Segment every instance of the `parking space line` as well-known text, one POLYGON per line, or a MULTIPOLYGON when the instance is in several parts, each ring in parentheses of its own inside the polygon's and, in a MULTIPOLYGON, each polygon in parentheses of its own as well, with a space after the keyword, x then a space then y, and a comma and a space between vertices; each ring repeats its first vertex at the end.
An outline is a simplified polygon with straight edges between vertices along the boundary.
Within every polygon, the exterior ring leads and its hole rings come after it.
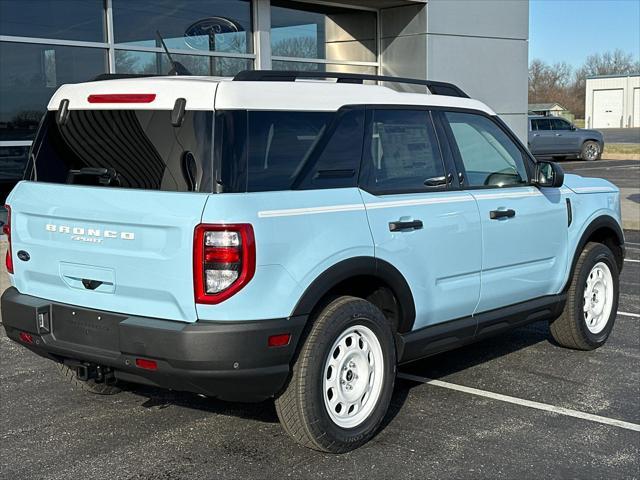
POLYGON ((629 313, 627 312, 622 312, 618 311, 617 314, 618 315, 627 316, 636 318, 640 318, 640 314, 629 313))
POLYGON ((624 259, 625 262, 638 263, 640 263, 640 260, 630 259, 624 259))
POLYGON ((519 398, 455 384, 439 380, 431 379, 410 374, 402 373, 398 373, 398 378, 448 389, 492 399, 504 402, 523 406, 549 412, 572 417, 621 428, 640 432, 640 425, 624 421, 601 416, 566 408, 529 400, 519 398))

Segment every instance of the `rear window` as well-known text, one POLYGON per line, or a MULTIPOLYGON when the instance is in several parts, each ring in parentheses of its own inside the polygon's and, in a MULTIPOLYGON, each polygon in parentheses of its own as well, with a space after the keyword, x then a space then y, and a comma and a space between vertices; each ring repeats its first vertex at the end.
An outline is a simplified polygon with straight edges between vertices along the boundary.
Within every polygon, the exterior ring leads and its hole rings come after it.
POLYGON ((223 111, 216 114, 216 143, 219 147, 218 156, 220 160, 223 192, 243 192, 352 187, 357 185, 357 179, 362 153, 362 145, 364 134, 364 110, 347 108, 336 112, 254 111, 223 111))
POLYGON ((171 111, 155 110, 71 110, 67 121, 63 126, 56 124, 55 111, 47 113, 32 149, 33 161, 29 166, 28 175, 34 181, 172 191, 201 191, 208 192, 212 191, 213 157, 212 139, 213 131, 213 112, 187 111, 181 126, 175 128, 171 123, 171 111))

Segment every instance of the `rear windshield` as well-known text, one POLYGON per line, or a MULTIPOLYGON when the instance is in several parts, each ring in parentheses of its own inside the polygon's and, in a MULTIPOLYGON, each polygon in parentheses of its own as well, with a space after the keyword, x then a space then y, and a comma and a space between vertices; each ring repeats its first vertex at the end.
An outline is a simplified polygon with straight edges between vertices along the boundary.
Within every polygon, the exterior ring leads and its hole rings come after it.
POLYGON ((55 118, 56 112, 47 112, 32 150, 33 160, 29 165, 27 176, 35 181, 170 191, 203 191, 208 192, 212 190, 213 154, 212 142, 213 130, 213 112, 187 111, 181 125, 177 128, 171 124, 171 111, 155 110, 70 110, 68 119, 64 125, 58 125, 55 118))

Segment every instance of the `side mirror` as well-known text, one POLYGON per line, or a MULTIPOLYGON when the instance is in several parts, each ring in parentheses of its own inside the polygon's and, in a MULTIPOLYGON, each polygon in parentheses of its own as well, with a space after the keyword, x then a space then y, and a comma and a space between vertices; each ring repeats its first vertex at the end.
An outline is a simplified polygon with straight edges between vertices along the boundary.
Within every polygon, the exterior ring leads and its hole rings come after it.
POLYGON ((576 131, 577 129, 577 127, 575 125, 571 124, 570 129, 572 131, 576 131))
POLYGON ((558 188, 562 186, 564 181, 564 171, 559 165, 554 162, 546 161, 537 161, 535 168, 535 176, 534 183, 539 187, 547 187, 558 188))

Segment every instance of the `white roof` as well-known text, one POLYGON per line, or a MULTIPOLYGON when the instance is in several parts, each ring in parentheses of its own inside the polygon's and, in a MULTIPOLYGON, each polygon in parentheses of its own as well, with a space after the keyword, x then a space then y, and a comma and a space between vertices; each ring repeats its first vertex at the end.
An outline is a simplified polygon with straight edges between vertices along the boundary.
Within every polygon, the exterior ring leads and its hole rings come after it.
POLYGON ((494 115, 493 111, 483 103, 473 99, 418 93, 406 93, 397 91, 385 86, 342 83, 321 80, 315 81, 278 82, 266 81, 249 82, 211 77, 173 77, 151 77, 111 80, 64 85, 58 89, 49 102, 48 110, 57 110, 62 99, 68 99, 70 110, 95 109, 173 109, 176 98, 186 98, 186 110, 226 110, 230 109, 335 111, 345 105, 360 104, 440 106, 475 109, 494 115), (155 100, 149 103, 89 103, 88 96, 99 94, 123 94, 127 93, 156 94, 155 100))

